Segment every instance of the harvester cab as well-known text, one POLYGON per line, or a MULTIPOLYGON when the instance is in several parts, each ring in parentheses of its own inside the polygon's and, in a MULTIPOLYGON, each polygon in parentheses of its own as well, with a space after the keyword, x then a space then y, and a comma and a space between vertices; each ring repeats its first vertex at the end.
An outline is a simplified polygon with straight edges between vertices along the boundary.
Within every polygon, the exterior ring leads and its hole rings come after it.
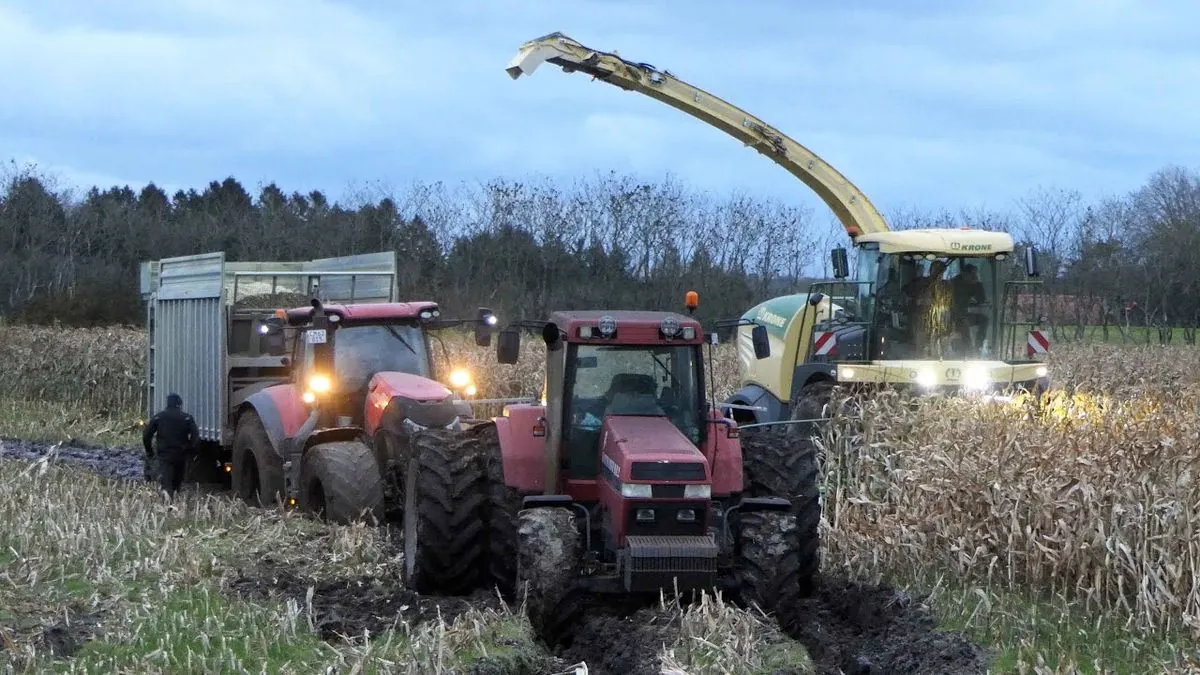
MULTIPOLYGON (((540 403, 509 405, 495 421, 494 436, 477 446, 487 453, 489 506, 485 508, 495 582, 510 593, 528 585, 527 610, 536 627, 545 628, 559 622, 552 617, 571 610, 576 593, 637 594, 723 588, 768 610, 806 590, 817 565, 817 525, 820 519, 814 459, 802 454, 789 464, 743 456, 735 423, 721 415, 705 395, 706 373, 703 347, 709 339, 696 319, 675 312, 623 311, 555 311, 546 322, 520 322, 498 332, 497 357, 502 364, 517 363, 522 330, 538 330, 546 349, 545 386, 540 403), (777 490, 751 491, 749 484, 761 485, 770 465, 788 477, 776 483, 777 490)), ((432 573, 420 569, 441 547, 470 550, 470 541, 445 542, 442 528, 425 527, 418 518, 429 513, 424 509, 405 525, 409 581, 436 591, 432 573)), ((430 491, 430 507, 445 468, 424 488, 416 477, 422 462, 438 462, 445 449, 431 448, 428 460, 414 459, 409 486, 430 491)), ((770 356, 766 327, 753 323, 750 332, 758 359, 770 356)), ((688 293, 687 309, 695 310, 698 296, 688 293)), ((467 478, 454 477, 453 485, 467 485, 467 478)), ((780 446, 777 459, 793 453, 780 446)), ((455 457, 470 454, 460 444, 455 457)), ((475 497, 462 495, 464 506, 475 497)), ((736 319, 729 326, 750 324, 736 319)))

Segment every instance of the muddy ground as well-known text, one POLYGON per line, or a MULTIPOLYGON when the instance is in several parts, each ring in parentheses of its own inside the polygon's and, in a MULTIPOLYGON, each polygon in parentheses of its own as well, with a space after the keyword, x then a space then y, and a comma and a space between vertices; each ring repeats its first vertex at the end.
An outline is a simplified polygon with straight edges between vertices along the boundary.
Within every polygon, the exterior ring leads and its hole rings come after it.
MULTIPOLYGON (((821 675, 930 674, 963 675, 987 672, 988 653, 961 634, 936 631, 936 615, 917 598, 888 586, 869 586, 843 579, 822 578, 814 595, 777 617, 785 632, 805 645, 821 675)), ((341 640, 343 636, 361 636, 365 630, 374 635, 404 620, 411 625, 439 617, 449 621, 470 606, 498 606, 499 600, 489 592, 465 598, 424 598, 399 587, 398 580, 318 580, 302 578, 265 560, 259 568, 242 573, 230 582, 228 591, 249 599, 284 596, 305 602, 309 587, 313 587, 313 609, 318 629, 327 640, 341 640)), ((651 607, 592 603, 584 617, 577 622, 568 644, 555 646, 553 658, 517 671, 544 674, 585 660, 591 673, 658 674, 658 654, 672 629, 672 618, 651 607)), ((142 480, 141 450, 59 446, 7 440, 0 442, 0 459, 37 460, 54 451, 57 460, 118 479, 142 480)))

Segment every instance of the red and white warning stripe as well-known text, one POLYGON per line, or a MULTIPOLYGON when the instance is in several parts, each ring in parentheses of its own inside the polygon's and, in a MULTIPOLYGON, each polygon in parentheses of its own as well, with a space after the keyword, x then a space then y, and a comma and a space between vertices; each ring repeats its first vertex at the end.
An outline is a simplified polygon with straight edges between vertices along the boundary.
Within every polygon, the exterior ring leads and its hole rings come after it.
POLYGON ((1028 331, 1027 350, 1027 354, 1031 357, 1037 354, 1043 354, 1047 353, 1050 345, 1050 341, 1043 330, 1034 330, 1028 331))
POLYGON ((830 356, 834 354, 836 350, 836 340, 835 333, 830 331, 820 331, 815 333, 813 342, 814 346, 813 352, 815 356, 830 356))

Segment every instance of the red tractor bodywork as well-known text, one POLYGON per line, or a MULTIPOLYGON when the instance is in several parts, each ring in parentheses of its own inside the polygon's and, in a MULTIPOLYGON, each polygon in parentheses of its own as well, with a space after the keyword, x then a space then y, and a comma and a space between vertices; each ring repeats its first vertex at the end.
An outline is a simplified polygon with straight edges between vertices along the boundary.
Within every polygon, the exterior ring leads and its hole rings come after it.
MULTIPOLYGON (((268 386, 247 397, 239 412, 253 411, 261 421, 268 440, 282 460, 284 473, 283 491, 288 503, 294 503, 299 485, 300 460, 308 448, 327 442, 360 441, 371 449, 384 473, 396 447, 389 446, 388 437, 402 437, 408 430, 432 427, 454 428, 471 415, 469 404, 440 382, 433 363, 426 329, 440 313, 437 303, 427 301, 357 304, 333 304, 276 311, 277 321, 294 330, 291 378, 287 383, 268 386), (408 342, 414 350, 410 365, 426 374, 389 370, 369 372, 379 355, 372 342, 370 352, 360 353, 361 345, 336 358, 361 361, 364 365, 348 369, 364 375, 355 386, 340 387, 334 353, 340 332, 373 327, 408 330, 408 342), (313 330, 325 331, 325 336, 312 346, 314 354, 305 360, 306 332, 313 330), (310 386, 314 376, 323 376, 330 381, 330 391, 314 392, 310 386)), ((398 341, 394 349, 405 350, 398 341)))
MULTIPOLYGON (((548 349, 544 403, 509 405, 496 421, 505 485, 523 494, 525 508, 568 505, 586 515, 589 565, 583 581, 591 590, 619 593, 681 584, 685 587, 719 585, 718 558, 730 559, 729 544, 724 534, 726 513, 732 509, 787 509, 787 500, 743 500, 742 452, 735 422, 710 409, 705 397, 704 338, 699 321, 675 313, 634 311, 553 313, 542 334, 548 349), (675 414, 606 412, 592 416, 596 438, 575 430, 580 439, 567 449, 563 440, 569 417, 581 417, 583 405, 604 405, 607 412, 626 391, 617 391, 619 382, 638 382, 644 389, 632 395, 669 399, 666 390, 682 389, 688 398, 679 403, 675 414), (653 372, 624 372, 616 365, 609 391, 585 400, 578 392, 581 369, 597 369, 605 355, 627 354, 653 372), (670 556, 655 558, 645 549, 656 546, 671 548, 670 556), (638 572, 622 571, 620 566, 647 565, 638 572)), ((502 332, 498 350, 503 350, 507 336, 502 332)))

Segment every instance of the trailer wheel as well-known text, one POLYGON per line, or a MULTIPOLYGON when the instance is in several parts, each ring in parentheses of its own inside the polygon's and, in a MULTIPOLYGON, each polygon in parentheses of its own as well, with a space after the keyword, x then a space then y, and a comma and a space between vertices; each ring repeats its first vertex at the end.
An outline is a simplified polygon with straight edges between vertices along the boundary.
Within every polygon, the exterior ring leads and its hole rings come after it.
POLYGON ((472 452, 472 446, 456 439, 423 432, 412 436, 412 454, 405 474, 404 537, 403 581, 410 590, 423 594, 461 595, 471 592, 479 585, 485 559, 484 502, 486 496, 483 463, 477 452, 472 452))
POLYGON ((239 417, 232 452, 231 483, 235 494, 248 504, 256 506, 270 506, 280 503, 285 490, 282 459, 274 449, 259 415, 253 410, 248 410, 239 417))
MULTIPOLYGON (((821 503, 816 445, 809 434, 784 432, 775 427, 766 427, 771 432, 754 434, 750 442, 742 442, 744 494, 751 497, 780 497, 788 499, 792 505, 790 513, 794 518, 790 538, 794 541, 798 564, 796 576, 799 592, 804 596, 811 594, 814 577, 820 567, 820 533, 821 503)), ((754 513, 738 514, 744 524, 749 520, 752 532, 756 521, 764 514, 754 513)))
POLYGON ((743 602, 756 605, 765 612, 774 613, 779 609, 792 607, 799 596, 805 595, 805 583, 811 583, 811 577, 805 580, 802 569, 802 538, 798 536, 796 514, 783 511, 759 511, 739 514, 738 558, 742 574, 739 594, 743 602))
POLYGON ((555 646, 563 636, 563 627, 569 624, 576 606, 574 588, 580 562, 581 550, 580 536, 575 523, 575 515, 570 509, 561 507, 542 507, 519 511, 518 519, 517 591, 524 596, 524 608, 534 630, 549 646, 555 646))
POLYGON ((306 450, 301 463, 299 492, 297 502, 301 511, 315 514, 331 522, 345 524, 362 520, 376 525, 382 521, 384 500, 382 480, 374 453, 367 445, 357 441, 341 441, 318 444, 306 450))

